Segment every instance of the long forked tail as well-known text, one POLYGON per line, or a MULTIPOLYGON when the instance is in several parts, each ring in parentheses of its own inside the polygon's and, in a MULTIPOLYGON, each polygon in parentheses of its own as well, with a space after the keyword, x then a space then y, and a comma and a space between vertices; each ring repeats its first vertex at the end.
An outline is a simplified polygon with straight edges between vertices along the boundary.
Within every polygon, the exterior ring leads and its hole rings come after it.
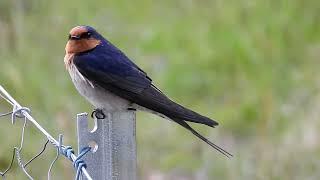
POLYGON ((233 157, 233 155, 228 152, 217 145, 213 143, 206 138, 200 134, 195 130, 187 123, 183 120, 178 119, 174 119, 174 121, 190 131, 196 136, 202 140, 215 149, 224 155, 229 158, 233 157))

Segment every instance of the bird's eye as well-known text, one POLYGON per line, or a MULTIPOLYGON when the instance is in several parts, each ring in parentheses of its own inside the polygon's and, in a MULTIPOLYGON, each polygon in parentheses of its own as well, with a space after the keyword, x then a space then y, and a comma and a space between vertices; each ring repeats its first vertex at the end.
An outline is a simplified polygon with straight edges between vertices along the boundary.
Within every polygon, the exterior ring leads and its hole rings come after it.
POLYGON ((71 35, 69 33, 68 38, 69 41, 71 39, 71 35))
POLYGON ((86 38, 86 39, 90 38, 92 34, 90 32, 86 32, 86 33, 81 34, 80 38, 83 39, 81 38, 86 38))

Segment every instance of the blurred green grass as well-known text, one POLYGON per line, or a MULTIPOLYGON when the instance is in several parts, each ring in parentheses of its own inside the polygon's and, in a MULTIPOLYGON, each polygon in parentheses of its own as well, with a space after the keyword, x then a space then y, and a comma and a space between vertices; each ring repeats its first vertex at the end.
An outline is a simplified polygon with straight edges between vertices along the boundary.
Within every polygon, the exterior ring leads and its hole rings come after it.
MULTIPOLYGON (((212 129, 195 125, 199 130, 234 154, 234 158, 226 159, 173 123, 145 113, 138 113, 137 128, 139 171, 141 179, 212 179, 319 179, 320 161, 316 158, 320 151, 319 136, 319 119, 320 95, 319 91, 320 21, 320 2, 315 0, 302 1, 296 0, 285 0, 223 1, 219 0, 153 1, 142 0, 138 1, 79 1, 1 0, 0 5, 0 81, 16 99, 33 110, 33 114, 45 128, 54 134, 63 133, 67 144, 72 144, 76 148, 75 125, 75 116, 78 112, 91 111, 92 107, 76 92, 64 67, 63 59, 66 40, 68 32, 73 26, 82 24, 91 25, 122 50, 151 76, 156 84, 173 99, 203 114, 218 120, 220 124, 219 128, 212 129)), ((0 150, 0 169, 4 169, 10 160, 11 147, 19 142, 19 128, 2 119, 0 129, 0 138, 2 142, 0 150)), ((44 142, 43 137, 34 129, 28 128, 24 151, 28 157, 37 152, 44 142)), ((54 156, 54 150, 49 150, 48 153, 30 167, 31 174, 38 179, 44 179, 50 162, 54 156)), ((73 173, 71 165, 66 160, 60 160, 53 174, 55 179, 70 179, 73 173)), ((18 179, 24 177, 17 166, 7 179, 18 179)), ((8 110, 8 106, 1 100, 0 110, 8 110)))

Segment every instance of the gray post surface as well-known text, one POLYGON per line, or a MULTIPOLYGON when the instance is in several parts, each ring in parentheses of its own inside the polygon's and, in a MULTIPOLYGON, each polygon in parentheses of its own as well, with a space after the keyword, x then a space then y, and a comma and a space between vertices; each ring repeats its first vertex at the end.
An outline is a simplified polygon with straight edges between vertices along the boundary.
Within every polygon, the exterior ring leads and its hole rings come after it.
POLYGON ((137 163, 136 158, 136 144, 135 121, 135 111, 125 111, 121 112, 116 112, 108 113, 104 112, 106 116, 105 119, 95 119, 95 127, 92 131, 88 129, 88 122, 87 113, 77 114, 78 140, 78 144, 79 150, 84 147, 90 145, 95 152, 94 144, 96 143, 96 152, 86 154, 84 158, 87 165, 87 170, 94 180, 136 180, 136 167, 137 163))

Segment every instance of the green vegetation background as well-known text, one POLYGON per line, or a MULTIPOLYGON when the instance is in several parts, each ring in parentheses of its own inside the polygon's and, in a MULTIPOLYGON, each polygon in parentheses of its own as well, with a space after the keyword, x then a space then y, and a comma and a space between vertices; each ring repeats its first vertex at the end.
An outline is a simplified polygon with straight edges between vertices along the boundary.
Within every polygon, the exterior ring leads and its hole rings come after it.
MULTIPOLYGON (((151 180, 174 179, 192 180, 221 179, 273 179, 277 180, 308 179, 319 179, 320 131, 320 90, 319 62, 320 50, 320 1, 316 0, 247 0, 243 1, 201 0, 126 1, 122 0, 107 1, 103 0, 92 1, 64 0, 47 1, 37 0, 0 0, 0 84, 7 88, 18 101, 31 108, 33 114, 43 126, 56 136, 60 133, 64 134, 66 144, 70 144, 76 147, 75 124, 75 117, 78 112, 89 112, 93 109, 75 90, 63 63, 64 48, 69 30, 76 25, 92 25, 146 71, 163 91, 178 102, 220 122, 220 127, 213 129, 196 125, 195 127, 212 140, 234 154, 232 160, 224 157, 174 123, 146 113, 138 113, 137 128, 139 179, 151 180)), ((1 118, 0 133, 0 170, 4 170, 10 162, 12 147, 19 144, 21 121, 16 125, 11 125, 9 119, 1 118)), ((26 160, 39 151, 46 139, 33 127, 28 125, 23 153, 26 160)), ((55 154, 54 148, 48 148, 47 152, 27 168, 36 179, 45 179, 48 167, 55 154)), ((53 174, 54 179, 72 179, 74 172, 70 163, 62 158, 56 164, 53 174)), ((8 175, 8 179, 27 179, 16 165, 8 175)), ((9 106, 2 100, 0 104, 0 112, 10 111, 9 106)))

